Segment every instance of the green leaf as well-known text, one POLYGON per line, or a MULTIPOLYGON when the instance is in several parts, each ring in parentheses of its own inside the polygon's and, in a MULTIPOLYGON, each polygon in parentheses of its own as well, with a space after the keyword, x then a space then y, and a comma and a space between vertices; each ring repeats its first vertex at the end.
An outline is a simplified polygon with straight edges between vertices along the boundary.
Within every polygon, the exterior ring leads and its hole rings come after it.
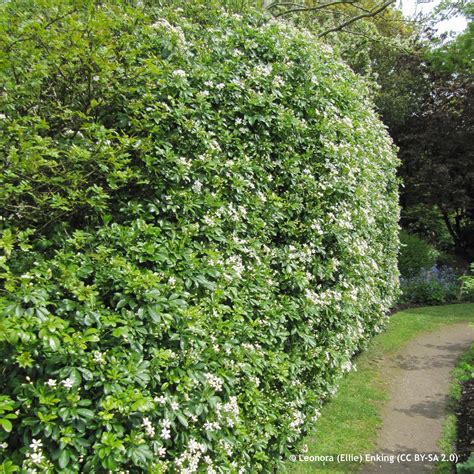
POLYGON ((161 321, 161 316, 159 311, 159 307, 156 305, 152 305, 154 306, 148 306, 148 313, 151 319, 156 323, 160 323, 161 321))
POLYGON ((81 384, 82 379, 81 375, 78 369, 74 368, 72 369, 71 370, 69 376, 76 386, 81 384))
POLYGON ((60 455, 58 459, 58 463, 60 467, 60 468, 64 469, 68 464, 70 459, 69 451, 66 449, 62 449, 60 455))
POLYGON ((53 351, 58 351, 60 347, 60 340, 55 336, 50 336, 48 339, 48 343, 50 347, 53 351))
POLYGON ((79 408, 78 407, 77 412, 82 417, 87 419, 91 419, 95 417, 95 413, 92 410, 84 408, 79 408))
POLYGON ((7 419, 6 418, 2 418, 1 420, 0 418, 0 425, 2 426, 5 431, 10 432, 12 431, 13 426, 11 422, 7 419))
POLYGON ((177 413, 177 418, 183 426, 188 427, 188 422, 186 418, 180 413, 177 413))

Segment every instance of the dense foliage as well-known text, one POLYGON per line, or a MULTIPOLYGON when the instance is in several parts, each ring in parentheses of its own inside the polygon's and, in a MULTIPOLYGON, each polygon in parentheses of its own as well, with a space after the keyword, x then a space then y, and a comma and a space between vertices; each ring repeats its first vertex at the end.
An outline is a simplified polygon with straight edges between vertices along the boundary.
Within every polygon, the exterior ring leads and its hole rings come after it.
POLYGON ((172 467, 183 472, 226 470, 233 472, 258 472, 278 463, 313 422, 324 399, 335 391, 338 378, 351 368, 351 357, 379 329, 397 294, 398 218, 396 160, 388 134, 372 110, 366 85, 308 33, 262 15, 211 15, 207 9, 161 11, 86 0, 24 0, 0 6, 1 78, 0 111, 1 195, 1 291, 0 456, 8 473, 16 466, 41 472, 162 472, 172 467))
POLYGON ((402 230, 400 233, 400 244, 399 265, 399 269, 402 276, 407 277, 416 275, 420 273, 420 271, 429 269, 436 263, 439 253, 434 247, 416 235, 407 232, 402 230))
POLYGON ((468 300, 474 301, 474 263, 470 265, 470 270, 471 270, 469 275, 464 276, 463 281, 463 285, 462 292, 468 300))

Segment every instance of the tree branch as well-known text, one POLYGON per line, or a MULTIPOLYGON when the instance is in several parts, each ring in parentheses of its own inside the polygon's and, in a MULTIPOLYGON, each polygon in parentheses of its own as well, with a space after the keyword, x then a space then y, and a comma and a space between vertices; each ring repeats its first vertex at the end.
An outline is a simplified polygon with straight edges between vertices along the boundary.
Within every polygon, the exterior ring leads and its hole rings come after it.
POLYGON ((441 209, 441 213, 447 229, 449 233, 453 239, 455 243, 455 245, 458 245, 459 240, 459 236, 458 235, 453 228, 449 219, 449 216, 447 212, 443 209, 441 209))
POLYGON ((370 11, 370 12, 358 15, 335 27, 329 29, 322 33, 318 35, 319 38, 323 37, 330 33, 339 31, 353 23, 361 19, 375 16, 384 10, 397 0, 389 0, 378 7, 370 11))
POLYGON ((282 6, 289 7, 295 7, 304 8, 304 4, 291 2, 272 2, 271 4, 265 7, 265 8, 269 10, 273 8, 280 7, 284 7, 282 6))
MULTIPOLYGON (((47 29, 55 23, 59 21, 60 21, 68 16, 73 14, 77 12, 79 8, 75 8, 71 10, 62 15, 51 20, 43 26, 41 27, 45 30, 47 29)), ((6 48, 7 52, 10 52, 14 45, 22 41, 28 39, 30 39, 34 36, 32 35, 28 36, 21 36, 9 44, 6 45, 6 48)))
MULTIPOLYGON (((305 7, 301 6, 298 8, 290 9, 273 15, 276 17, 276 18, 293 13, 316 11, 332 6, 342 4, 354 4, 357 0, 338 0, 326 3, 325 3, 312 7, 305 7)), ((284 3, 277 3, 269 6, 268 8, 273 7, 284 6, 284 3)))
MULTIPOLYGON (((360 36, 364 38, 365 38, 371 42, 375 42, 383 44, 385 44, 385 42, 386 38, 382 36, 376 37, 377 36, 372 36, 359 31, 349 30, 347 30, 343 28, 341 31, 342 32, 353 35, 360 36)), ((407 49, 400 45, 396 45, 395 47, 401 51, 405 53, 410 53, 410 50, 407 49)), ((347 49, 342 51, 342 55, 343 54, 351 49, 347 49)))

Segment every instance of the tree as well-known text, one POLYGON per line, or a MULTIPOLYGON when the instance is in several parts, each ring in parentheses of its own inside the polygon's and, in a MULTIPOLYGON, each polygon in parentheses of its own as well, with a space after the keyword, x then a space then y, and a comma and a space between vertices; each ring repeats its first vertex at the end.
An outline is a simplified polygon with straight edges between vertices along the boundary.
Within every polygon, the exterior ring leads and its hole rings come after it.
MULTIPOLYGON (((402 204, 407 209, 421 204, 438 212, 453 240, 455 252, 467 259, 474 257, 474 172, 472 164, 474 162, 472 136, 474 126, 473 117, 473 86, 471 76, 472 66, 468 59, 471 53, 473 28, 471 23, 466 31, 453 40, 435 49, 421 48, 418 55, 409 55, 396 71, 399 78, 405 77, 405 83, 413 98, 408 113, 389 117, 390 131, 400 149, 399 155, 402 160, 401 174, 406 184, 402 196, 402 204)), ((385 107, 392 113, 391 107, 385 107)))

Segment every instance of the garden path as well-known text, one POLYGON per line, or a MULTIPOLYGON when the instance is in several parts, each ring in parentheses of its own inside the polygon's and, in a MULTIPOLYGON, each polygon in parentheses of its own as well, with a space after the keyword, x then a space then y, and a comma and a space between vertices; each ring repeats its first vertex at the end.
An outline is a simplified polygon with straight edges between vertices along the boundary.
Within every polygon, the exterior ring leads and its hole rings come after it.
MULTIPOLYGON (((378 439, 377 453, 395 456, 400 453, 440 453, 438 442, 442 434, 442 427, 447 412, 448 396, 450 381, 450 372, 455 366, 460 355, 467 350, 474 339, 474 329, 467 324, 454 324, 433 332, 422 334, 409 343, 400 351, 382 361, 382 375, 388 386, 389 400, 381 413, 383 423, 378 439)), ((412 473, 433 472, 436 463, 426 461, 422 462, 381 463, 377 462, 367 465, 362 469, 363 473, 379 472, 384 473, 412 473)))

